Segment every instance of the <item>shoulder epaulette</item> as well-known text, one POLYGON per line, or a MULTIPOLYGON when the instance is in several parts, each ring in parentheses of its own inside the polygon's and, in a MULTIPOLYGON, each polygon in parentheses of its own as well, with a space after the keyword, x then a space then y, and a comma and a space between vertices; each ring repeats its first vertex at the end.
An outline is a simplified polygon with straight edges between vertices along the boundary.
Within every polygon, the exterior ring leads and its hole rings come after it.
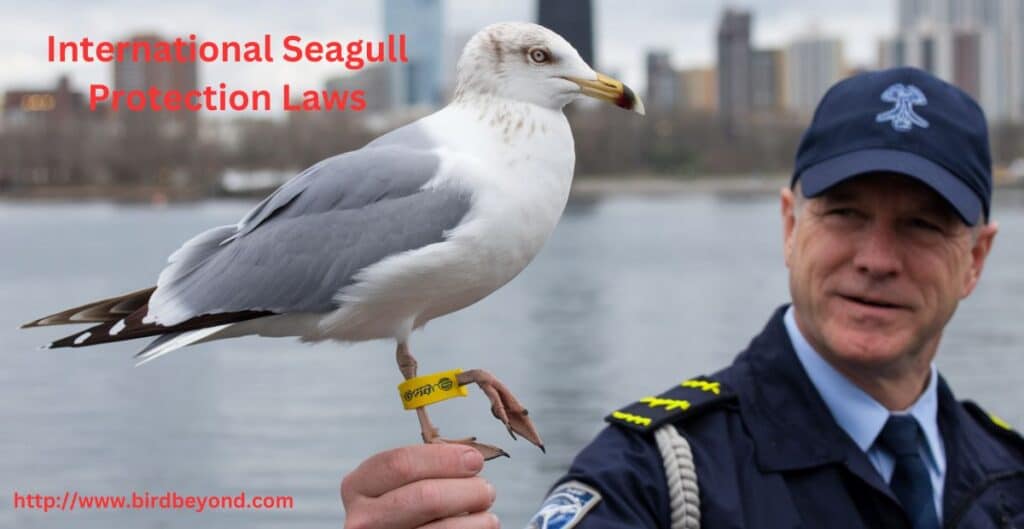
POLYGON ((686 380, 659 395, 645 397, 634 403, 613 412, 604 419, 610 423, 620 425, 640 432, 653 431, 662 425, 684 417, 696 416, 705 411, 735 400, 735 395, 719 382, 703 377, 686 380))
POLYGON ((982 409, 979 405, 972 401, 966 400, 961 403, 967 411, 987 430, 1000 438, 1008 441, 1024 453, 1024 439, 1011 425, 1001 418, 982 409))

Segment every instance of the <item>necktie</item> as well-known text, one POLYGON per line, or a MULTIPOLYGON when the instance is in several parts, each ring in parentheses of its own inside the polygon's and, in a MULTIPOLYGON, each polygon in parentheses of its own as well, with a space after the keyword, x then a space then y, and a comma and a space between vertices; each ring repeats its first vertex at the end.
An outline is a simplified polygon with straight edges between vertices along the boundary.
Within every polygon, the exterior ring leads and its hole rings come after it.
POLYGON ((919 451, 923 436, 916 420, 910 415, 891 415, 884 426, 876 442, 893 456, 895 464, 890 484, 890 488, 900 502, 911 521, 913 529, 938 529, 939 525, 934 503, 934 499, 930 476, 919 451))

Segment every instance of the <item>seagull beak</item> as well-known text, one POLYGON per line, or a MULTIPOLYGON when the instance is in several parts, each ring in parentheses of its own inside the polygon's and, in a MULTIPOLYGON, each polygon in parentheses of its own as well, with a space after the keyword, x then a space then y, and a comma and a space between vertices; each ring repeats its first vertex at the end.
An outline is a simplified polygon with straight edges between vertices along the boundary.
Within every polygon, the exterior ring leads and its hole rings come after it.
POLYGON ((620 81, 605 75, 598 73, 595 80, 591 80, 571 77, 564 78, 575 83, 581 87, 581 93, 594 98, 611 102, 617 106, 633 111, 641 115, 645 114, 644 106, 640 98, 627 86, 620 81))

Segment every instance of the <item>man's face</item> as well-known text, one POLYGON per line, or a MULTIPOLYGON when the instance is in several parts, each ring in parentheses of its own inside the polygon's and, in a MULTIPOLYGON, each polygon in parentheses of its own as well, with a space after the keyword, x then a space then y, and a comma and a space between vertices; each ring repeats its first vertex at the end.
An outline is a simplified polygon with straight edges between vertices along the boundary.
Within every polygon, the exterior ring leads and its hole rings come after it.
POLYGON ((949 204, 924 184, 898 175, 877 173, 853 178, 812 199, 797 199, 789 188, 782 191, 782 206, 786 264, 790 271, 790 287, 799 328, 814 348, 842 371, 865 369, 901 371, 906 368, 927 366, 934 356, 942 330, 962 298, 970 294, 976 284, 997 229, 993 223, 973 229, 962 222, 949 204))

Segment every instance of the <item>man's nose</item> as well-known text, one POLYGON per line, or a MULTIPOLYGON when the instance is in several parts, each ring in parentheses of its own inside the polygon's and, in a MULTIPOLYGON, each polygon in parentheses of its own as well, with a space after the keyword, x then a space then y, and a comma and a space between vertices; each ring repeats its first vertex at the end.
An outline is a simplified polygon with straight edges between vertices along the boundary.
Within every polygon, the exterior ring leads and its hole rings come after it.
POLYGON ((860 240, 854 259, 854 264, 859 272, 869 275, 875 278, 883 278, 898 275, 902 268, 900 243, 893 227, 874 221, 860 240))

